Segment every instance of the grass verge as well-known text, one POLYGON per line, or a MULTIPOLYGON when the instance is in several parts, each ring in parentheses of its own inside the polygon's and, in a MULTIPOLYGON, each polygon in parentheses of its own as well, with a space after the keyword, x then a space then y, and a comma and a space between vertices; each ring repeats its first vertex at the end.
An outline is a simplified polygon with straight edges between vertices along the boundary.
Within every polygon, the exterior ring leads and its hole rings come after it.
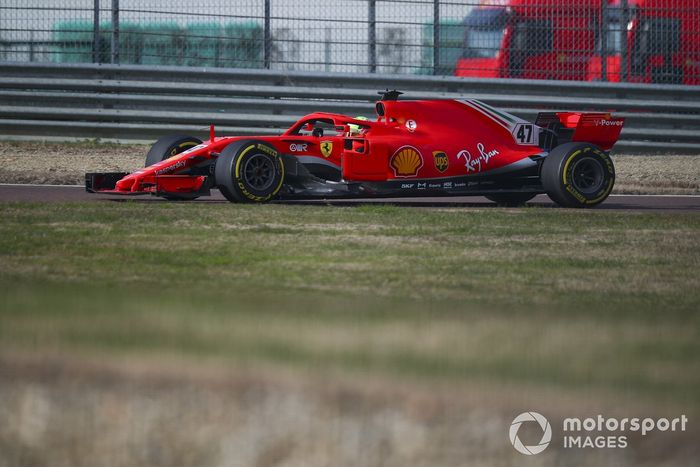
POLYGON ((636 213, 542 209, 427 209, 381 206, 356 207, 208 205, 126 202, 73 204, 0 204, 0 344, 6 349, 112 355, 172 355, 240 363, 266 363, 315 371, 346 371, 420 380, 554 388, 563 391, 595 391, 642 404, 650 401, 697 410, 700 379, 699 282, 696 271, 700 262, 700 216, 692 214, 636 213))

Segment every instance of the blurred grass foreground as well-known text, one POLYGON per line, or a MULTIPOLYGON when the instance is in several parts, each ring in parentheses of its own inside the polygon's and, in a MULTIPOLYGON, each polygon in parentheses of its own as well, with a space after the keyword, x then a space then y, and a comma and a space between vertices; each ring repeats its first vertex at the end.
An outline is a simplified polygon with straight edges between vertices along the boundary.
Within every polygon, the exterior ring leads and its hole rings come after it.
POLYGON ((592 450, 571 454, 555 444, 537 458, 537 465, 693 465, 700 454, 696 446, 700 380, 700 280, 700 217, 695 214, 525 209, 413 208, 392 206, 326 207, 322 206, 198 204, 147 202, 99 202, 79 204, 0 203, 0 465, 232 465, 377 466, 522 465, 523 457, 508 444, 508 427, 515 414, 534 409, 553 419, 601 414, 628 416, 690 416, 691 432, 657 433, 622 450, 592 450))

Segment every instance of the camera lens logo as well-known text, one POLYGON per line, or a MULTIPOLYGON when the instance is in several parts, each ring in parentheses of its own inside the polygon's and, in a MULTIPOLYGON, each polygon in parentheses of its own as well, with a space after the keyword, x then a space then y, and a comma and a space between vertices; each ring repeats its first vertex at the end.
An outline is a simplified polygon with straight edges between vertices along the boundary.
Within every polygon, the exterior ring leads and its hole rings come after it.
POLYGON ((552 435, 551 426, 546 418, 537 412, 524 412, 516 417, 513 421, 510 428, 509 435, 511 443, 516 450, 521 453, 527 455, 534 455, 540 453, 545 450, 551 441, 552 435), (543 430, 543 434, 541 439, 537 445, 525 446, 518 437, 518 432, 521 426, 525 422, 533 422, 537 422, 543 430))

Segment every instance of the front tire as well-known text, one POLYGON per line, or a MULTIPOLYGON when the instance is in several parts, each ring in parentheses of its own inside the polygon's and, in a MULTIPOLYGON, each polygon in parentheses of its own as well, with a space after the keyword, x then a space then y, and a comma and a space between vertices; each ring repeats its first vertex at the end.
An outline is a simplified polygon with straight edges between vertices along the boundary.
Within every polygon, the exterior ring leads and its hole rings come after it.
POLYGON ((202 143, 200 139, 194 137, 182 135, 170 135, 158 139, 151 147, 145 159, 145 167, 149 166, 167 159, 183 152, 202 143))
POLYGON ((588 143, 568 143, 555 147, 543 162, 541 173, 541 180, 545 190, 551 199, 561 206, 579 208, 596 206, 604 201, 611 193, 615 180, 615 172, 613 163, 609 155, 596 146, 588 143))
POLYGON ((227 146, 217 158, 215 168, 215 176, 216 182, 222 194, 231 202, 242 202, 261 203, 269 201, 278 195, 284 181, 284 165, 279 154, 271 145, 260 141, 248 141, 236 141, 227 146))
MULTIPOLYGON (((151 147, 145 159, 145 168, 177 155, 202 143, 200 139, 194 137, 181 135, 170 135, 158 139, 151 147)), ((199 197, 195 195, 184 194, 180 195, 167 195, 162 197, 168 200, 175 201, 193 200, 199 197)), ((180 174, 188 174, 190 171, 184 171, 180 174)))

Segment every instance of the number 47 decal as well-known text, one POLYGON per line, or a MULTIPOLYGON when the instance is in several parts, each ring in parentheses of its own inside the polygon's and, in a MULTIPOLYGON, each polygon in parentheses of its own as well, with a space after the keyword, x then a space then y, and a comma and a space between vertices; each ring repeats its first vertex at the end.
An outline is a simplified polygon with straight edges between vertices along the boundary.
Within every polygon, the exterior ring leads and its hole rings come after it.
POLYGON ((535 125, 531 124, 516 124, 512 132, 512 134, 516 142, 521 145, 537 145, 539 133, 535 125))

